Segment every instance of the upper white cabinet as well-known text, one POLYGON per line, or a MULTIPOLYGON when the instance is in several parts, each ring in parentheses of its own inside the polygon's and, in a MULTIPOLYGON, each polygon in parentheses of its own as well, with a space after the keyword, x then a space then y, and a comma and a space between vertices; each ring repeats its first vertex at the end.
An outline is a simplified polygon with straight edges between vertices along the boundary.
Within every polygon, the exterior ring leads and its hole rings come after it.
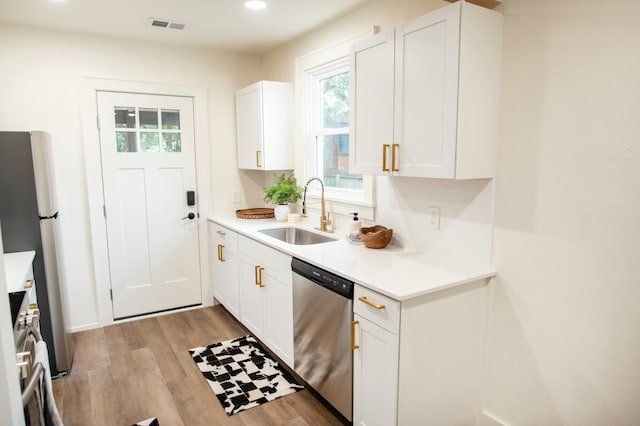
POLYGON ((494 11, 461 1, 442 8, 354 45, 350 53, 352 80, 350 97, 352 114, 350 156, 350 171, 368 174, 460 179, 487 178, 494 176, 498 129, 502 36, 502 15, 494 11))
POLYGON ((242 169, 265 170, 286 170, 294 168, 293 142, 292 134, 293 122, 293 89, 290 83, 266 81, 261 81, 236 92, 237 155, 238 168, 242 169))

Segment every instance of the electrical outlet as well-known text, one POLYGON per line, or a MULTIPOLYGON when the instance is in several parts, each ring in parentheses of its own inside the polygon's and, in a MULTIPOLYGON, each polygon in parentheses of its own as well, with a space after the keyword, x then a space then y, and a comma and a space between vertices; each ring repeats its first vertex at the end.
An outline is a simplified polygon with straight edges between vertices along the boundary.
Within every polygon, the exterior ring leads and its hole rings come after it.
POLYGON ((232 202, 235 203, 240 203, 241 201, 241 191, 239 190, 233 190, 232 193, 232 202))
POLYGON ((436 207, 429 207, 427 210, 428 229, 439 230, 440 228, 440 208, 436 207))

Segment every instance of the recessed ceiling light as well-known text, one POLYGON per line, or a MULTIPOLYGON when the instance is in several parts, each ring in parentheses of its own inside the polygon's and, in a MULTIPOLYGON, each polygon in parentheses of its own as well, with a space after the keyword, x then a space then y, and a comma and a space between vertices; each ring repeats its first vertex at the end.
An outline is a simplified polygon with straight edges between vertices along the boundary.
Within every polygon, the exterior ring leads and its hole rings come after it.
POLYGON ((246 7, 253 10, 257 10, 264 9, 266 6, 266 2, 262 0, 246 0, 244 3, 245 7, 246 7))

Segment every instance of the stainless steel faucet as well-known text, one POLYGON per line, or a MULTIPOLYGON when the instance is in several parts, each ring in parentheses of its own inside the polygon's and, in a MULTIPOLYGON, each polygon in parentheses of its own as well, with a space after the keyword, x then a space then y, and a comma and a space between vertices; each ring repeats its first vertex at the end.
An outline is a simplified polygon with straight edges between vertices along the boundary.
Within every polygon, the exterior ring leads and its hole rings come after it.
POLYGON ((320 227, 314 228, 324 232, 332 233, 334 231, 328 229, 328 225, 332 223, 328 216, 326 212, 326 208, 324 194, 324 185, 321 179, 317 177, 311 177, 306 183, 304 187, 303 201, 302 206, 303 206, 302 215, 303 217, 307 217, 308 215, 306 208, 306 197, 308 185, 313 181, 316 180, 320 183, 322 191, 321 192, 321 208, 320 227))

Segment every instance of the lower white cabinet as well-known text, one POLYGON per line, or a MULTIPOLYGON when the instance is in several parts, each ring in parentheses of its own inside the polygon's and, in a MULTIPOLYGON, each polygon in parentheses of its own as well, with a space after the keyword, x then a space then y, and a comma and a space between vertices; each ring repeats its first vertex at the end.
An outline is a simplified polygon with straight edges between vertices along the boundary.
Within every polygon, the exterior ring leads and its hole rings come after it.
POLYGON ((354 292, 354 343, 357 347, 354 351, 354 425, 475 425, 480 405, 480 389, 485 331, 486 279, 400 302, 357 285, 354 292))
POLYGON ((390 332, 359 315, 354 313, 354 320, 358 328, 358 348, 354 350, 354 382, 353 421, 354 425, 379 426, 393 425, 396 421, 398 356, 399 340, 398 334, 390 332))
POLYGON ((211 254, 212 258, 211 262, 211 277, 214 297, 231 313, 237 318, 240 319, 240 299, 238 269, 238 233, 216 224, 210 224, 211 254))
POLYGON ((293 312, 292 289, 291 256, 246 237, 239 235, 240 321, 288 365, 293 368, 293 312))

